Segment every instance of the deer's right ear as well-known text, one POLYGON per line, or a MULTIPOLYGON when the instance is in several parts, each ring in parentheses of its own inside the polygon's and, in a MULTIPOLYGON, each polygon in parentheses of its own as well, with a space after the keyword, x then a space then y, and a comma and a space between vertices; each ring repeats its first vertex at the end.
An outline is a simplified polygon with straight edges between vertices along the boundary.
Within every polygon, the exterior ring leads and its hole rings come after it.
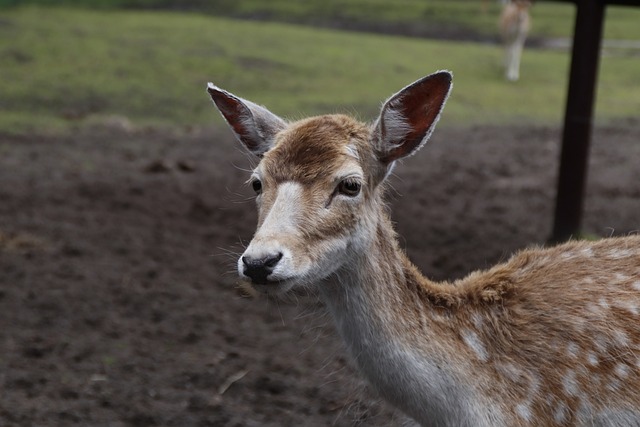
POLYGON ((286 122, 265 108, 251 102, 238 97, 209 83, 207 90, 213 101, 235 134, 238 140, 242 142, 251 153, 261 156, 272 147, 275 134, 286 127, 286 122))
POLYGON ((452 83, 452 76, 450 72, 444 71, 439 71, 415 82, 395 94, 384 103, 380 116, 374 126, 374 141, 379 159, 383 164, 390 165, 396 160, 413 154, 426 143, 435 127, 451 89, 452 83))

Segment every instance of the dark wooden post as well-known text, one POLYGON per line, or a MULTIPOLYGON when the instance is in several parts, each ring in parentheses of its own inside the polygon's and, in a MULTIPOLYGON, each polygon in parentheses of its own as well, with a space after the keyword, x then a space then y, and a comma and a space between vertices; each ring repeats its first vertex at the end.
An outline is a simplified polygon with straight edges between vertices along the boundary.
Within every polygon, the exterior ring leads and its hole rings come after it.
POLYGON ((567 98, 558 183, 553 233, 551 240, 557 242, 566 240, 580 233, 583 202, 587 172, 594 103, 602 35, 602 30, 605 8, 605 0, 577 0, 577 6, 568 93, 567 98))

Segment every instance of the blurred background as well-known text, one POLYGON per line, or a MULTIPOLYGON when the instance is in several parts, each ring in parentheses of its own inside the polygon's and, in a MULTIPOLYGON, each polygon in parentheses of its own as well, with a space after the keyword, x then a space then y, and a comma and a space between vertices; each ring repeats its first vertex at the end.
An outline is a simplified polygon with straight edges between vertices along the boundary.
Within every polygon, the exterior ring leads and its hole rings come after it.
MULTIPOLYGON (((328 319, 313 296, 296 301, 249 300, 236 288, 235 261, 254 231, 255 215, 251 191, 243 185, 255 160, 244 155, 204 91, 209 81, 289 119, 340 111, 370 122, 375 118, 384 99, 415 80, 441 68, 454 72, 454 90, 429 146, 396 169, 390 203, 402 242, 412 260, 432 279, 453 279, 506 258, 514 250, 545 242, 550 235, 575 7, 570 3, 538 1, 530 8, 531 24, 517 82, 505 81, 498 22, 503 4, 484 0, 213 0, 0 0, 0 421, 0 426, 387 426, 403 419, 379 400, 354 371, 328 319)), ((584 221, 585 233, 594 238, 640 230, 640 8, 607 7, 584 221)))

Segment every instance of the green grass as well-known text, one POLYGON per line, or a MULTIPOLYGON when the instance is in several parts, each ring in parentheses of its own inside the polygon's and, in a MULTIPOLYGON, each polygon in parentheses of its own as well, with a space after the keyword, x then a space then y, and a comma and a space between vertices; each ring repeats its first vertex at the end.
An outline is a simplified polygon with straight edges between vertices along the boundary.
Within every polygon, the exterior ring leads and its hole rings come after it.
MULTIPOLYGON (((202 12, 226 17, 247 18, 325 26, 346 25, 363 29, 381 29, 421 34, 464 28, 482 35, 495 37, 497 20, 501 7, 496 1, 462 0, 356 0, 192 0, 0 0, 0 8, 4 8, 28 4, 81 7, 106 10, 119 8, 138 9, 165 9, 202 12)), ((569 37, 573 29, 574 6, 567 2, 544 1, 536 3, 533 9, 533 35, 541 37, 569 37)), ((640 39, 640 10, 636 8, 609 6, 607 10, 607 23, 604 37, 620 39, 640 39)))
MULTIPOLYGON (((205 92, 206 81, 210 81, 239 95, 265 105, 278 114, 295 118, 307 115, 332 112, 354 113, 365 119, 373 119, 383 99, 410 82, 435 70, 446 68, 454 71, 454 91, 445 111, 443 123, 560 122, 563 112, 569 58, 567 52, 532 50, 526 51, 523 60, 521 81, 510 85, 502 79, 500 47, 492 45, 444 42, 315 29, 291 25, 233 20, 186 13, 104 11, 27 7, 0 11, 0 132, 17 132, 65 130, 79 123, 107 120, 113 116, 126 117, 136 124, 201 125, 220 120, 205 92)), ((640 63, 637 58, 612 56, 603 59, 597 109, 600 118, 608 119, 635 116, 640 109, 640 87, 637 83, 640 63)))
MULTIPOLYGON (((501 7, 496 1, 490 0, 485 11, 481 1, 477 0, 331 0, 310 1, 306 0, 236 0, 215 2, 210 10, 218 14, 245 17, 259 16, 291 22, 318 23, 332 22, 338 19, 354 23, 384 26, 389 23, 394 23, 418 30, 422 27, 436 26, 449 28, 464 27, 484 35, 495 35, 501 7)), ((561 2, 537 2, 532 10, 532 35, 547 37, 568 37, 572 35, 575 6, 561 2)), ((608 7, 607 19, 612 24, 605 27, 605 38, 640 39, 640 9, 636 8, 608 7)))

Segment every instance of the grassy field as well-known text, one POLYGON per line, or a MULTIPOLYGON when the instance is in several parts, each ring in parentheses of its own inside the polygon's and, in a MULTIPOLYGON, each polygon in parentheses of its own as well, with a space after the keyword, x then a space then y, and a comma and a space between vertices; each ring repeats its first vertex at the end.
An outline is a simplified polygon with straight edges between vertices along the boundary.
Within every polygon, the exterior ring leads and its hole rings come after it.
MULTIPOLYGON (((219 16, 306 24, 319 26, 348 27, 408 34, 433 34, 441 31, 445 33, 457 32, 461 29, 486 37, 496 38, 496 23, 501 7, 496 0, 396 0, 392 2, 385 0, 220 0, 212 1, 200 0, 0 0, 0 8, 28 4, 53 6, 60 5, 98 9, 165 9, 202 12, 219 16)), ((534 23, 531 34, 538 37, 569 37, 573 28, 574 6, 566 2, 552 1, 538 1, 533 9, 534 23)), ((636 8, 608 7, 605 38, 640 40, 640 11, 636 8)))
MULTIPOLYGON (((390 2, 386 0, 324 0, 320 1, 298 0, 237 0, 214 2, 210 7, 211 12, 228 16, 245 17, 261 17, 276 20, 317 24, 329 23, 337 21, 350 22, 356 25, 384 28, 390 24, 399 24, 420 34, 420 27, 435 26, 439 28, 464 27, 486 36, 495 36, 501 5, 495 0, 483 2, 479 0, 399 0, 390 2)), ((533 20, 532 35, 540 37, 569 37, 573 29, 574 6, 567 2, 537 2, 533 9, 533 20)), ((633 8, 608 7, 607 17, 613 24, 605 27, 605 37, 617 39, 640 39, 640 10, 633 8)), ((146 0, 160 2, 164 0, 146 0)))
MULTIPOLYGON (((408 83, 432 71, 445 68, 453 71, 455 86, 444 117, 443 123, 560 122, 564 107, 568 61, 568 52, 535 50, 524 52, 521 82, 509 84, 502 79, 500 48, 496 45, 445 42, 318 29, 284 24, 237 20, 187 13, 107 10, 101 11, 56 8, 25 7, 0 10, 0 132, 19 132, 63 130, 77 124, 123 117, 135 124, 201 125, 219 120, 205 92, 206 81, 211 81, 239 95, 266 105, 275 112, 293 118, 311 114, 334 112, 354 113, 365 119, 374 117, 383 99, 408 83)), ((613 55, 603 58, 597 112, 602 120, 636 116, 640 108, 640 61, 631 55, 613 55)))

